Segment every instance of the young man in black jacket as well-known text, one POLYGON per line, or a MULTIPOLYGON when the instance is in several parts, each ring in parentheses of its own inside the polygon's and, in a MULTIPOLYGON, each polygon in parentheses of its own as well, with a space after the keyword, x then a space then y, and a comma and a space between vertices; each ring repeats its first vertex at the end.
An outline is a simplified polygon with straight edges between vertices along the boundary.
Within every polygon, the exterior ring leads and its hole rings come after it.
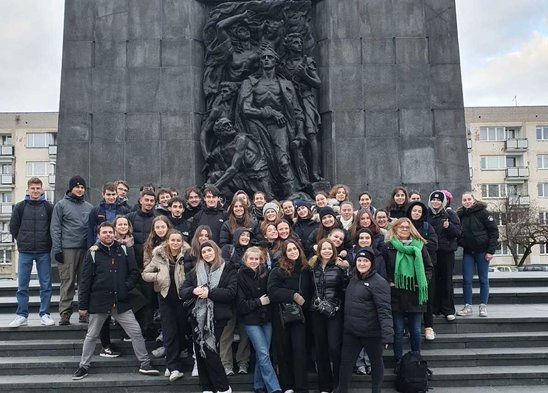
POLYGON ((99 225, 98 232, 99 242, 87 252, 84 262, 79 293, 79 312, 81 316, 89 317, 88 330, 84 341, 80 365, 72 377, 73 380, 79 380, 87 376, 91 360, 99 333, 104 322, 109 315, 115 318, 132 340, 133 349, 140 363, 139 373, 147 375, 159 375, 159 371, 151 366, 144 339, 139 326, 131 309, 128 293, 134 288, 140 276, 135 261, 133 251, 115 242, 114 237, 114 227, 111 223, 105 222, 99 225))

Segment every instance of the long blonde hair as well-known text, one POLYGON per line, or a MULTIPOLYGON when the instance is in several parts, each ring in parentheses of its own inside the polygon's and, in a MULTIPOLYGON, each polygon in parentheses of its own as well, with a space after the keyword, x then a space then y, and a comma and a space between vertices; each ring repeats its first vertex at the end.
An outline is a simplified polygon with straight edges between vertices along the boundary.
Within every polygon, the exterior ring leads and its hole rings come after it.
POLYGON ((415 239, 422 241, 425 245, 427 243, 426 239, 423 238, 417 230, 409 218, 404 217, 396 220, 392 222, 392 225, 390 229, 390 239, 394 238, 398 238, 397 233, 397 229, 400 225, 404 223, 408 223, 410 227, 410 236, 415 239))

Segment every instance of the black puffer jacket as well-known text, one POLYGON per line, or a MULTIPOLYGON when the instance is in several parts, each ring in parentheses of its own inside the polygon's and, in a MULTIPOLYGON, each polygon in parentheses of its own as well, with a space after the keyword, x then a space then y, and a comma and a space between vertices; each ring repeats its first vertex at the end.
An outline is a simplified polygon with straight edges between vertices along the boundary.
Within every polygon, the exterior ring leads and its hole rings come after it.
POLYGON ((481 202, 476 202, 473 206, 468 209, 462 207, 458 209, 457 214, 461 221, 462 231, 459 241, 459 245, 463 247, 464 252, 485 252, 493 255, 498 247, 498 241, 499 233, 497 224, 494 218, 486 208, 485 204, 481 202))
MULTIPOLYGON (((237 288, 237 279, 236 275, 237 271, 231 264, 225 264, 225 266, 222 273, 217 287, 209 290, 209 297, 214 303, 214 317, 215 321, 224 321, 232 319, 232 310, 234 302, 236 298, 237 288)), ((193 290, 197 287, 197 280, 196 271, 192 270, 186 277, 185 281, 180 290, 179 296, 183 302, 184 301, 197 296, 193 294, 193 290)))
POLYGON ((152 222, 155 216, 153 210, 149 212, 144 212, 140 209, 127 214, 126 217, 130 223, 131 222, 133 228, 134 244, 135 253, 136 261, 138 266, 142 271, 143 263, 143 246, 151 230, 152 226, 152 222))
POLYGON ((312 247, 309 244, 309 240, 311 233, 319 227, 319 223, 315 221, 311 218, 306 219, 298 218, 297 222, 293 226, 293 232, 298 235, 301 240, 302 244, 304 250, 307 250, 312 247))
POLYGON ((420 201, 414 201, 408 204, 407 216, 411 221, 419 233, 427 242, 426 247, 434 265, 436 265, 436 252, 438 249, 438 236, 434 227, 427 221, 428 209, 425 204, 420 201), (421 217, 417 220, 413 220, 411 217, 411 212, 414 206, 418 206, 417 205, 422 207, 422 213, 421 217))
POLYGON ((182 217, 176 218, 178 217, 173 217, 170 213, 167 217, 172 224, 174 228, 175 229, 181 232, 182 235, 184 239, 188 244, 191 240, 190 236, 191 228, 190 224, 187 219, 186 219, 182 217))
POLYGON ((94 258, 89 250, 84 260, 79 288, 79 310, 87 310, 91 313, 109 313, 115 304, 119 313, 131 310, 131 305, 128 296, 129 291, 133 289, 140 278, 140 274, 136 264, 133 248, 129 247, 124 250, 118 242, 114 242, 109 248, 100 243, 92 247, 96 249, 94 258))
POLYGON ((457 247, 457 240, 461 233, 461 224, 458 216, 453 210, 441 208, 439 211, 434 211, 434 209, 430 208, 430 214, 428 220, 429 224, 433 227, 436 232, 438 240, 438 251, 443 252, 449 252, 456 251, 457 247), (447 219, 449 224, 448 228, 444 228, 443 223, 447 219))
POLYGON ((304 309, 308 308, 310 304, 311 294, 310 283, 311 285, 310 271, 308 267, 301 271, 301 264, 297 263, 292 271, 289 273, 278 267, 273 268, 269 276, 267 287, 268 295, 273 304, 286 303, 293 302, 293 297, 296 292, 299 292, 305 300, 304 309))
POLYGON ((313 293, 313 299, 318 298, 327 300, 334 304, 339 306, 344 303, 344 292, 347 282, 347 276, 346 271, 335 264, 335 262, 329 262, 323 270, 320 262, 316 261, 315 265, 311 269, 311 279, 313 280, 310 285, 313 293))
POLYGON ((198 226, 202 225, 206 225, 210 227, 212 234, 212 239, 216 244, 220 244, 220 234, 222 225, 226 221, 227 217, 227 213, 221 208, 210 208, 204 207, 192 217, 191 230, 193 236, 198 226))
POLYGON ((9 226, 10 232, 14 239, 16 239, 19 252, 50 252, 52 247, 52 241, 50 233, 50 226, 53 209, 53 205, 42 197, 39 201, 27 199, 16 204, 13 210, 9 226))
POLYGON ((393 343, 393 335, 394 337, 390 292, 389 283, 373 270, 370 270, 369 274, 362 278, 352 277, 346 289, 344 312, 344 329, 345 333, 358 337, 378 337, 382 339, 382 343, 387 344, 393 343))
MULTIPOLYGON (((419 303, 417 291, 413 291, 391 287, 391 303, 393 311, 402 312, 426 312, 426 303, 420 305, 419 303)), ((386 264, 388 280, 390 283, 394 283, 394 276, 396 256, 396 250, 390 242, 386 242, 382 254, 386 264)), ((428 283, 432 279, 433 267, 427 248, 424 246, 422 249, 422 255, 425 273, 428 283)))
POLYGON ((271 309, 270 305, 263 306, 258 298, 267 294, 268 270, 262 265, 255 271, 243 265, 239 270, 237 276, 238 285, 237 298, 237 308, 240 322, 247 325, 263 325, 267 323, 271 320, 271 309))

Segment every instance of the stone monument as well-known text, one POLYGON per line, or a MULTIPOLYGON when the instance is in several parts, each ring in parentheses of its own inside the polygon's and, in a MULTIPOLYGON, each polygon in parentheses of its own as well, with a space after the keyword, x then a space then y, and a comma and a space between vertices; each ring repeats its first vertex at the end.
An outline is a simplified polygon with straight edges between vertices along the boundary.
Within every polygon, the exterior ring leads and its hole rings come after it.
POLYGON ((183 188, 206 182, 219 185, 227 195, 239 188, 250 190, 263 189, 273 196, 286 197, 327 181, 347 184, 355 194, 368 189, 381 207, 394 186, 402 184, 426 193, 435 188, 446 188, 457 194, 469 187, 463 104, 454 0, 261 0, 239 1, 189 0, 75 0, 66 3, 56 190, 63 193, 68 178, 76 173, 88 178, 92 200, 97 201, 102 183, 123 177, 131 183, 130 197, 136 198, 139 185, 146 182, 183 188))

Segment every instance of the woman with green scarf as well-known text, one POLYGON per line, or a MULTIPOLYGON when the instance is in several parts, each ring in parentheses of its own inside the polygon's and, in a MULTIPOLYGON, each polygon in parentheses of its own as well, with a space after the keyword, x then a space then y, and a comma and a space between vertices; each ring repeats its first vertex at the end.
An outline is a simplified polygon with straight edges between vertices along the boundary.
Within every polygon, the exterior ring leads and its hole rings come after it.
POLYGON ((388 278, 391 288, 391 301, 395 336, 393 346, 395 359, 398 363, 402 357, 402 344, 405 319, 408 321, 407 328, 410 334, 411 350, 420 354, 421 336, 421 326, 422 316, 425 311, 428 298, 428 283, 432 274, 432 263, 425 245, 426 241, 418 232, 408 218, 401 218, 392 223, 390 241, 386 243, 382 253, 385 260, 388 278))

